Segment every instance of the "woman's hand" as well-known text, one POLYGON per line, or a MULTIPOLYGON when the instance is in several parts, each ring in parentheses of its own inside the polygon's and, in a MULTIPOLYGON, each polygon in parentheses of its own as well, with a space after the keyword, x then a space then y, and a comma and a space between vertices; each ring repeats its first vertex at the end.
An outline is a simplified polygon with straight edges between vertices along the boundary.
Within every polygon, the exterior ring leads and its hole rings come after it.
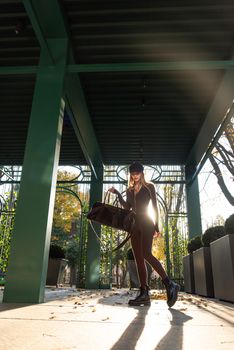
POLYGON ((114 186, 113 186, 107 190, 112 193, 116 193, 116 190, 114 186))
POLYGON ((158 223, 155 224, 155 229, 154 238, 157 238, 161 236, 161 233, 159 231, 158 223))
POLYGON ((154 238, 158 238, 161 237, 161 233, 159 231, 155 231, 153 236, 154 238))

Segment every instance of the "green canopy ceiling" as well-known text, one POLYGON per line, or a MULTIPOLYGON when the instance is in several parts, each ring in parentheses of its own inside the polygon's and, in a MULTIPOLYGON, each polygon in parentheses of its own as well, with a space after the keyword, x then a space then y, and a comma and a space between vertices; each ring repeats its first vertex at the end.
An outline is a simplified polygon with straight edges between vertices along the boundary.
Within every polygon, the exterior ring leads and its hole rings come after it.
POLYGON ((69 80, 66 84, 64 94, 71 105, 66 110, 60 159, 60 164, 85 164, 94 161, 92 147, 98 150, 98 156, 104 164, 127 164, 135 160, 148 164, 197 164, 201 159, 233 99, 234 91, 233 73, 234 5, 233 1, 179 1, 175 0, 161 1, 118 1, 86 0, 40 1, 0 0, 0 7, 0 164, 22 164, 37 68, 41 49, 48 51, 48 65, 53 65, 53 58, 50 54, 49 40, 55 37, 68 37, 70 45, 70 53, 67 70, 69 80))

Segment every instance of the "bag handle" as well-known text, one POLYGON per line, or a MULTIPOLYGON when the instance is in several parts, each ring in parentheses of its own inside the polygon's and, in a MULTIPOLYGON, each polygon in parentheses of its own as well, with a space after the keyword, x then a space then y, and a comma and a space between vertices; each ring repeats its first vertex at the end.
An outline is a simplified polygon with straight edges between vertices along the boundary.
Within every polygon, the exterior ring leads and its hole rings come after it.
MULTIPOLYGON (((108 191, 106 191, 104 198, 104 204, 110 204, 110 192, 108 191)), ((120 208, 121 207, 120 204, 119 199, 117 194, 115 199, 116 200, 114 200, 112 205, 120 208)))
POLYGON ((110 192, 108 191, 106 191, 104 198, 104 202, 105 204, 109 204, 110 200, 110 192))

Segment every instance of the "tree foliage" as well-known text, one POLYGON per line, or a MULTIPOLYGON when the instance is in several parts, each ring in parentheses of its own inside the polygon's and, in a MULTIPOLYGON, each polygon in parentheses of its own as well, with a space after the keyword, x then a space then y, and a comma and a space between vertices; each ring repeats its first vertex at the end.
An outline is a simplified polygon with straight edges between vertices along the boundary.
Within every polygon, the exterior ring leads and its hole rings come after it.
MULTIPOLYGON (((186 221, 184 216, 182 212, 184 211, 185 195, 185 187, 183 183, 177 184, 168 183, 163 186, 163 191, 164 201, 166 205, 167 209, 167 213, 164 214, 168 216, 168 220, 165 223, 165 240, 168 234, 168 247, 165 246, 166 251, 165 258, 168 253, 167 261, 168 265, 167 267, 168 271, 173 278, 177 278, 178 280, 182 278, 182 257, 186 254, 187 238, 186 221)), ((168 180, 172 180, 169 177, 168 180)))
POLYGON ((209 157, 209 159, 213 168, 213 172, 217 179, 218 184, 220 187, 224 195, 230 204, 234 207, 234 197, 233 190, 231 190, 225 179, 224 173, 223 169, 225 169, 228 177, 234 181, 234 119, 233 117, 226 127, 223 134, 220 138, 209 157))
POLYGON ((70 187, 69 183, 75 176, 74 174, 66 171, 58 171, 58 180, 67 181, 66 185, 59 185, 57 189, 55 201, 53 221, 53 225, 52 238, 53 241, 64 241, 74 237, 79 229, 80 222, 82 214, 82 210, 80 202, 81 201, 85 207, 84 198, 84 194, 79 190, 78 186, 70 187), (76 194, 74 195, 68 190, 70 189, 76 194), (80 201, 78 199, 75 195, 79 197, 80 201))
POLYGON ((14 225, 15 205, 17 194, 14 190, 13 186, 12 186, 10 191, 5 193, 4 198, 2 197, 0 212, 0 272, 6 273, 8 265, 9 258, 10 252, 10 246, 12 235, 14 225))

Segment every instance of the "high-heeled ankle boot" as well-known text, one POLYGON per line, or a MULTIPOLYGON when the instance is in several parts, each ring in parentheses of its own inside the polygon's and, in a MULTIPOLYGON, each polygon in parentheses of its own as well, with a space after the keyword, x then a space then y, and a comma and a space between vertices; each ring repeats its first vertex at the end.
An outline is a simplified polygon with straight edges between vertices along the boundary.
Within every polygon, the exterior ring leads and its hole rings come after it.
POLYGON ((145 287, 140 287, 140 294, 134 299, 130 299, 128 303, 130 307, 131 306, 149 305, 150 305, 149 287, 147 286, 145 287))
POLYGON ((167 287, 166 285, 167 297, 167 305, 170 307, 172 307, 175 303, 177 301, 178 293, 180 289, 180 286, 176 283, 172 281, 170 281, 168 285, 167 287))

